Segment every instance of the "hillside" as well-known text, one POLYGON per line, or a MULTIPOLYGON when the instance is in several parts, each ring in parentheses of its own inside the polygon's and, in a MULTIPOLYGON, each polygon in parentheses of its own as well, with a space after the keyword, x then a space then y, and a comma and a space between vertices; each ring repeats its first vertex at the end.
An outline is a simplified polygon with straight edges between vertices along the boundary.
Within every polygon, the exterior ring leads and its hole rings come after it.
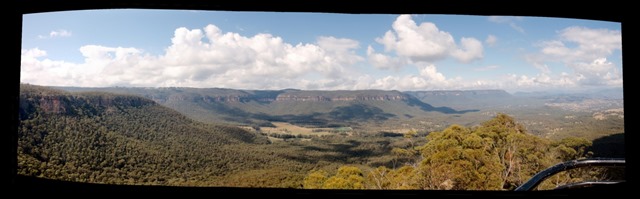
POLYGON ((18 174, 53 179, 98 183, 195 186, 287 187, 299 188, 306 173, 315 168, 336 168, 343 164, 366 163, 374 166, 391 164, 390 149, 394 146, 388 138, 375 136, 351 138, 339 135, 332 135, 302 139, 293 139, 272 143, 263 135, 232 126, 208 124, 196 121, 151 100, 137 96, 99 92, 68 92, 40 86, 21 85, 20 102, 20 123, 18 135, 18 174))
MULTIPOLYGON (((21 85, 20 102, 20 115, 21 121, 18 134, 18 174, 85 182, 140 184, 155 184, 224 185, 228 182, 218 180, 239 169, 245 170, 264 169, 295 165, 291 161, 276 157, 270 157, 259 149, 267 142, 266 138, 236 127, 205 124, 194 121, 170 109, 159 105, 153 101, 139 97, 95 92, 87 93, 69 93, 40 86, 21 85)), ((287 169, 300 169, 299 166, 287 169)))

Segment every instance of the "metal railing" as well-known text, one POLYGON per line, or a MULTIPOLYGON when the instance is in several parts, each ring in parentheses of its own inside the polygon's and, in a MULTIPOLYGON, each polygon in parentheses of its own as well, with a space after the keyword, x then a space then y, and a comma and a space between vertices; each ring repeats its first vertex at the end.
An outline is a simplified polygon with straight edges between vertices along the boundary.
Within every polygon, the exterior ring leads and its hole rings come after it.
MULTIPOLYGON (((542 171, 538 173, 526 182, 515 189, 515 191, 528 191, 533 190, 543 181, 547 178, 555 174, 560 172, 583 167, 625 167, 625 159, 611 158, 593 158, 591 159, 573 160, 557 164, 542 171)), ((595 184, 603 184, 598 182, 589 182, 595 184)))

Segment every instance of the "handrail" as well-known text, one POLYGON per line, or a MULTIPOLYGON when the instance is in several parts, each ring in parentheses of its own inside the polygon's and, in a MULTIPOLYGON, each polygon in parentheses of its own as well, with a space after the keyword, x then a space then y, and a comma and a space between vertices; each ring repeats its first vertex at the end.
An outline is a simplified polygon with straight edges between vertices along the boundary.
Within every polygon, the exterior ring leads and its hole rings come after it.
POLYGON ((597 185, 608 185, 617 184, 625 181, 584 181, 586 182, 582 182, 567 184, 560 186, 556 187, 556 189, 567 189, 576 188, 587 187, 597 185))
POLYGON ((609 167, 625 167, 625 159, 613 158, 593 158, 589 159, 574 160, 565 162, 557 164, 542 171, 538 173, 526 182, 515 189, 515 191, 529 191, 534 189, 545 179, 557 173, 568 170, 584 167, 594 166, 609 167))

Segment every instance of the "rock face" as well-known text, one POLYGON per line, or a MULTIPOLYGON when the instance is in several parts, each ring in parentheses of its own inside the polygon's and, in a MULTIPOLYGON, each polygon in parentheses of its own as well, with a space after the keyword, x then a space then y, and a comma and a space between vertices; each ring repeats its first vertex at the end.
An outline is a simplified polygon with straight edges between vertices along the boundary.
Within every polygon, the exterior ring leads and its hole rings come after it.
POLYGON ((486 97, 508 97, 512 95, 503 90, 468 90, 464 91, 460 90, 446 90, 444 91, 414 91, 404 92, 413 95, 419 98, 439 97, 443 96, 456 97, 467 97, 471 98, 486 97))
POLYGON ((379 91, 375 90, 353 91, 311 91, 289 90, 267 91, 251 91, 237 90, 234 94, 222 93, 215 91, 190 91, 187 89, 185 93, 169 95, 163 98, 155 96, 144 96, 158 102, 163 103, 167 101, 203 101, 207 103, 218 102, 226 103, 247 102, 251 101, 276 103, 281 102, 315 102, 348 101, 395 101, 406 100, 410 97, 405 94, 397 91, 379 91))
POLYGON ((248 95, 229 95, 227 96, 206 96, 202 97, 202 100, 206 102, 240 102, 247 101, 249 97, 248 95))
POLYGON ((27 113, 35 111, 50 114, 56 114, 75 115, 79 114, 86 115, 95 115, 105 111, 108 112, 123 107, 138 107, 156 104, 154 101, 137 96, 125 95, 117 95, 106 93, 94 92, 74 94, 62 91, 37 86, 27 85, 21 85, 20 102, 21 113, 27 113))
POLYGON ((43 112, 48 113, 62 113, 66 112, 66 103, 62 103, 60 97, 56 96, 42 96, 38 101, 38 106, 43 112))
POLYGON ((504 90, 471 90, 463 91, 459 90, 437 91, 409 91, 405 92, 395 91, 373 90, 336 90, 332 91, 310 90, 287 89, 281 90, 242 90, 218 88, 130 88, 115 87, 97 89, 95 88, 75 88, 62 88, 68 91, 101 91, 118 93, 139 95, 162 104, 174 102, 195 101, 199 101, 207 103, 243 103, 253 101, 263 103, 296 102, 340 102, 363 101, 406 101, 413 97, 422 100, 426 100, 433 99, 445 102, 473 99, 480 99, 503 98, 512 96, 504 90))
POLYGON ((406 100, 409 98, 405 94, 395 91, 300 91, 296 92, 289 92, 278 95, 275 101, 279 102, 294 101, 309 101, 313 102, 344 101, 395 101, 406 100))
POLYGON ((274 100, 279 102, 286 101, 317 101, 315 102, 324 101, 331 101, 331 98, 329 98, 322 96, 306 96, 294 95, 286 94, 282 94, 278 96, 276 96, 278 97, 274 100))

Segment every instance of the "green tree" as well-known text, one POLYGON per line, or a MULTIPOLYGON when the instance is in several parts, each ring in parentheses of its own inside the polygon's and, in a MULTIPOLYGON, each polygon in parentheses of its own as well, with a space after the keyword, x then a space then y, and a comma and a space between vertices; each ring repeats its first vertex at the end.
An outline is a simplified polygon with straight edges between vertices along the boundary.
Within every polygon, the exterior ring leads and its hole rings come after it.
POLYGON ((303 185, 304 188, 309 189, 322 189, 325 182, 328 178, 328 174, 326 171, 322 170, 313 170, 308 176, 304 178, 303 185))
POLYGON ((328 177, 327 172, 320 170, 312 171, 304 180, 304 188, 312 189, 316 189, 320 188, 325 189, 365 189, 365 179, 362 172, 360 168, 353 166, 343 166, 339 168, 335 176, 328 177))
POLYGON ((552 146, 553 146, 556 151, 558 158, 564 161, 572 160, 577 159, 584 157, 592 155, 585 150, 592 145, 592 142, 586 139, 577 137, 569 137, 561 140, 557 142, 554 142, 552 146))
POLYGON ((515 119, 505 114, 498 114, 496 117, 484 123, 473 131, 486 141, 486 148, 497 156, 497 160, 503 167, 501 175, 501 189, 512 189, 521 184, 537 172, 553 164, 554 160, 548 156, 550 141, 526 133, 526 129, 522 125, 515 122, 515 119))
POLYGON ((502 167, 498 162, 496 156, 490 148, 486 148, 483 144, 484 139, 468 128, 457 125, 453 125, 441 132, 435 132, 428 135, 427 138, 429 142, 423 146, 421 151, 424 158, 420 165, 420 170, 422 174, 422 188, 429 189, 474 189, 483 190, 500 189, 499 177, 502 167))
POLYGON ((343 166, 338 169, 337 175, 331 177, 324 182, 323 188, 328 189, 365 189, 365 182, 362 171, 358 167, 352 166, 343 166))
POLYGON ((389 175, 390 175, 390 185, 392 189, 417 189, 421 188, 417 185, 418 179, 419 181, 420 176, 417 170, 412 166, 404 166, 400 168, 392 171, 389 175))
POLYGON ((368 184, 370 184, 373 189, 389 189, 391 183, 389 177, 392 170, 388 169, 387 167, 381 166, 371 170, 368 174, 366 179, 368 184))

